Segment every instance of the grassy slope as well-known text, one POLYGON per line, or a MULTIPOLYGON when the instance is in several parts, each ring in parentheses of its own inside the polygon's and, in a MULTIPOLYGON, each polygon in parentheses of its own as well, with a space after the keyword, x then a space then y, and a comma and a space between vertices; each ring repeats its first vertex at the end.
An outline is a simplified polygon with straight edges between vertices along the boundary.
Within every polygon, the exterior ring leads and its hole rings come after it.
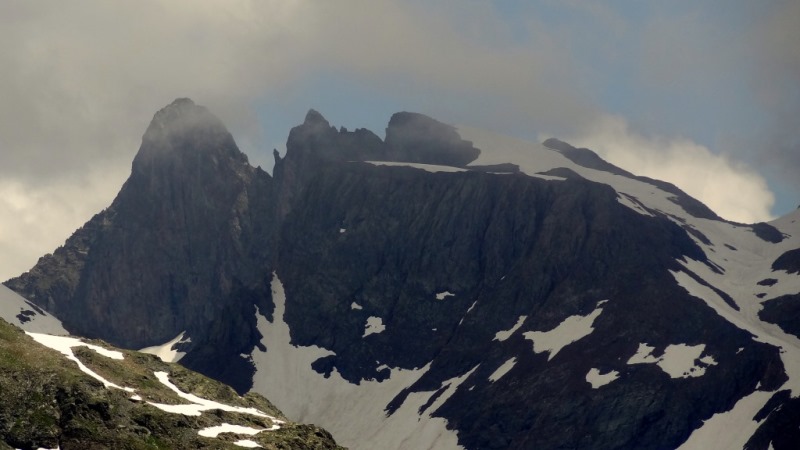
MULTIPOLYGON (((221 435, 216 439, 200 437, 197 432, 201 428, 227 423, 267 429, 272 423, 267 419, 222 411, 208 411, 197 417, 167 413, 145 403, 131 400, 129 393, 116 389, 105 389, 101 383, 86 375, 62 355, 37 343, 19 329, 0 319, 0 449, 15 448, 108 449, 242 449, 231 442, 241 439, 250 439, 269 449, 321 449, 338 448, 329 433, 317 427, 288 422, 282 429, 253 436, 221 435)), ((153 371, 168 371, 172 382, 185 392, 230 405, 256 408, 266 413, 282 418, 281 414, 267 399, 253 393, 240 398, 231 388, 174 364, 164 363, 154 356, 124 350, 125 360, 111 360, 83 346, 73 350, 82 362, 108 380, 122 386, 133 387, 145 401, 174 404, 186 403, 155 378, 153 371)), ((97 345, 108 346, 99 342, 91 342, 97 345)))

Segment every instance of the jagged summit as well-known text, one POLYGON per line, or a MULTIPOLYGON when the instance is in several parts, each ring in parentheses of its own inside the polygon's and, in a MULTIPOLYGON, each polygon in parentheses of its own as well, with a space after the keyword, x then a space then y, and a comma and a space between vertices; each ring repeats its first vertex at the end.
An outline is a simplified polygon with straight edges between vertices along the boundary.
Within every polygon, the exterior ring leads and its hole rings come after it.
POLYGON ((292 128, 288 139, 287 148, 293 149, 294 155, 287 151, 287 158, 299 160, 317 159, 327 161, 384 161, 454 166, 463 167, 476 159, 481 152, 472 143, 461 138, 455 127, 438 121, 423 114, 410 112, 401 112, 393 114, 386 129, 386 139, 382 140, 371 131, 364 129, 349 131, 344 128, 337 130, 316 110, 310 109, 306 115, 303 124, 292 128))
POLYGON ((324 126, 329 127, 330 125, 328 121, 323 117, 323 115, 316 110, 312 108, 307 112, 304 120, 304 124, 324 124, 324 126))
POLYGON ((247 163, 247 156, 238 149, 232 136, 220 119, 211 113, 207 108, 197 105, 189 98, 178 98, 155 114, 143 137, 141 146, 133 164, 133 174, 148 170, 149 166, 158 161, 162 165, 167 161, 171 161, 173 165, 179 160, 195 159, 202 155, 209 156, 219 163, 219 158, 228 159, 236 163, 247 163))

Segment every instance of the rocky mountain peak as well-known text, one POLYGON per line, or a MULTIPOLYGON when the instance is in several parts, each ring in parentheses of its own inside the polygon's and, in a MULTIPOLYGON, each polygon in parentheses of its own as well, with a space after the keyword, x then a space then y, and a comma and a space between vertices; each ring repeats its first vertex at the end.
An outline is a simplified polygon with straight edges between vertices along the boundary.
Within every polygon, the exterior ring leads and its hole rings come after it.
POLYGON ((318 124, 326 127, 330 127, 329 122, 325 119, 321 113, 312 108, 307 113, 304 120, 304 125, 314 125, 318 124))
POLYGON ((179 98, 157 112, 154 116, 143 137, 140 149, 133 163, 133 175, 141 174, 152 171, 154 165, 182 165, 190 160, 205 160, 217 165, 223 160, 229 160, 236 164, 247 164, 247 157, 239 151, 231 135, 221 120, 211 113, 207 108, 197 105, 189 98, 179 98))
POLYGON ((475 160, 480 154, 480 150, 474 147, 472 143, 462 139, 454 127, 443 123, 420 113, 400 112, 392 116, 386 129, 386 137, 385 142, 389 148, 389 160, 405 162, 448 165, 455 166, 464 166, 475 160))

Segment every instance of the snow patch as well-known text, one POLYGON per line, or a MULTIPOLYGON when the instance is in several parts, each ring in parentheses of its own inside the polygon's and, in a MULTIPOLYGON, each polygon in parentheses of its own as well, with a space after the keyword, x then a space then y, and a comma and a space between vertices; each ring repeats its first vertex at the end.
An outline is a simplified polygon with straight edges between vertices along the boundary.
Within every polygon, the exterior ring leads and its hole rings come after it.
POLYGON ((547 175, 542 173, 531 173, 530 176, 550 181, 564 181, 567 179, 566 178, 558 176, 551 175, 547 175))
POLYGON ((409 167, 418 169, 433 173, 438 172, 463 172, 467 171, 466 169, 449 166, 413 163, 382 161, 364 161, 365 163, 377 166, 409 167))
POLYGON ((60 321, 53 316, 44 311, 2 284, 0 284, 0 318, 23 329, 24 331, 54 335, 67 335, 69 334, 63 327, 60 321), (20 320, 20 316, 25 318, 20 320))
POLYGON ((446 297, 451 296, 455 296, 455 294, 449 292, 449 291, 445 291, 436 294, 436 299, 439 300, 444 300, 446 297))
POLYGON ((261 446, 257 443, 251 440, 237 440, 239 441, 234 441, 233 444, 240 447, 249 448, 260 448, 261 446))
POLYGON ((619 372, 615 370, 602 374, 597 368, 592 368, 586 375, 586 381, 590 383, 593 389, 597 389, 610 383, 615 380, 619 378, 619 372))
MULTIPOLYGON (((170 381, 167 372, 153 372, 157 379, 184 400, 191 402, 190 404, 176 405, 160 404, 152 402, 147 402, 148 404, 166 412, 191 416, 200 416, 204 410, 219 410, 262 417, 270 419, 273 425, 267 429, 255 429, 236 425, 224 424, 203 429, 198 432, 201 436, 210 437, 216 437, 220 433, 229 432, 252 435, 264 431, 273 431, 281 428, 285 421, 276 418, 254 408, 248 408, 232 406, 209 400, 182 391, 170 381)), ((45 334, 25 332, 37 342, 62 354, 68 359, 75 362, 81 371, 101 382, 107 388, 115 388, 131 393, 130 400, 137 402, 142 402, 143 398, 135 393, 135 389, 128 387, 122 387, 107 380, 87 367, 74 355, 73 348, 78 347, 86 347, 105 357, 116 360, 124 360, 124 353, 106 349, 102 347, 84 342, 76 338, 61 336, 54 336, 45 334)), ((176 341, 183 336, 183 333, 172 341, 176 341)))
POLYGON ((99 354, 112 359, 119 360, 124 359, 123 353, 116 351, 110 350, 94 345, 85 343, 76 338, 27 332, 25 332, 37 342, 45 346, 61 353, 70 360, 75 362, 81 371, 101 382, 107 388, 111 387, 130 392, 135 392, 132 388, 120 386, 107 380, 84 365, 74 354, 72 348, 83 346, 95 351, 99 354))
POLYGON ((355 302, 352 302, 350 307, 351 307, 352 310, 362 310, 363 308, 362 306, 355 302))
POLYGON ((339 231, 340 234, 344 234, 346 231, 346 229, 344 228, 340 228, 339 231))
POLYGON ((169 380, 168 372, 159 371, 154 373, 157 379, 175 393, 181 398, 190 402, 190 404, 176 405, 171 405, 149 402, 147 403, 166 412, 182 414, 189 416, 199 416, 202 412, 210 410, 219 410, 267 418, 271 420, 276 424, 283 424, 285 422, 254 408, 247 408, 228 405, 199 397, 193 394, 183 392, 169 380))
POLYGON ((655 357, 652 353, 655 348, 650 346, 645 343, 640 343, 636 353, 626 362, 630 365, 637 364, 656 364, 666 373, 672 378, 678 378, 699 377, 704 375, 707 367, 717 364, 711 355, 701 356, 705 349, 705 344, 701 344, 693 346, 684 344, 668 345, 661 357, 655 357))
POLYGON ((524 338, 532 341, 533 345, 533 351, 537 353, 549 352, 548 362, 562 349, 568 345, 577 341, 589 335, 594 330, 592 326, 594 321, 602 312, 602 308, 598 307, 586 316, 575 315, 568 317, 560 324, 551 330, 547 331, 530 331, 523 334, 524 338))
POLYGON ((383 323, 381 318, 376 316, 372 316, 367 319, 364 332, 363 337, 373 334, 378 334, 382 332, 386 329, 385 325, 383 323))
POLYGON ((502 342, 506 340, 518 330, 523 324, 527 318, 526 314, 521 316, 519 316, 518 320, 514 326, 510 330, 500 331, 495 334, 494 340, 502 342))
POLYGON ((512 357, 506 361, 493 372, 487 379, 491 382, 495 382, 501 378, 511 370, 516 364, 516 357, 512 357))
POLYGON ((186 353, 175 350, 174 347, 180 344, 191 342, 191 338, 187 337, 184 340, 185 330, 171 340, 163 344, 155 346, 148 347, 138 350, 139 352, 151 354, 159 357, 163 362, 178 362, 186 353))
MULTIPOLYGON (((420 408, 429 402, 435 391, 410 393, 403 404, 392 415, 387 416, 386 407, 401 392, 412 387, 430 368, 430 364, 420 368, 411 369, 389 368, 389 377, 382 381, 362 380, 357 384, 350 383, 341 376, 335 368, 328 377, 313 370, 310 365, 319 358, 336 354, 329 350, 314 346, 306 347, 291 345, 289 326, 284 321, 286 296, 283 285, 274 273, 272 281, 272 290, 275 307, 272 323, 258 312, 257 326, 267 351, 254 350, 253 357, 256 369, 253 390, 266 396, 289 417, 300 422, 318 424, 331 432, 339 443, 354 450, 381 448, 416 448, 459 449, 456 432, 447 429, 447 420, 420 413, 420 408)), ((461 383, 451 379, 447 389, 455 392, 461 383)))
POLYGON ((198 434, 203 437, 216 438, 223 433, 229 433, 242 434, 252 436, 266 430, 243 426, 224 423, 223 424, 202 429, 198 431, 198 434))

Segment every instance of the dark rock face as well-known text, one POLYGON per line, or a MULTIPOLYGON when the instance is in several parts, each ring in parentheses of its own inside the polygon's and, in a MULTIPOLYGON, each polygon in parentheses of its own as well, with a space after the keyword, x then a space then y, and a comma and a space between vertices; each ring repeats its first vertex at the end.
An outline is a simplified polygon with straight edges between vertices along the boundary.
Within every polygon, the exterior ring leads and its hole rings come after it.
MULTIPOLYGON (((380 160, 466 166, 481 152, 449 126, 419 114, 399 113, 391 118, 384 142, 368 130, 337 130, 313 109, 289 134, 286 157, 276 157, 274 178, 250 166, 218 119, 189 100, 179 100, 158 113, 144 137, 130 177, 112 206, 92 219, 52 255, 43 258, 32 271, 8 282, 8 286, 60 317, 70 331, 134 348, 163 343, 185 330, 192 339, 182 364, 232 384, 241 392, 251 387, 252 366, 238 354, 250 352, 261 337, 255 326, 255 306, 270 319, 274 310, 269 287, 270 274, 277 271, 287 294, 285 317, 294 345, 318 345, 336 354, 313 362, 313 370, 329 375, 334 369, 349 382, 386 379, 386 366, 409 369, 431 365, 425 375, 385 407, 390 414, 413 392, 433 392, 440 398, 445 381, 474 372, 433 415, 445 418, 466 448, 676 448, 712 414, 723 411, 756 389, 777 389, 785 379, 778 349, 754 340, 677 284, 671 272, 686 272, 677 259, 708 260, 684 229, 663 216, 645 217, 620 204, 613 188, 585 180, 567 168, 550 171, 567 181, 548 181, 519 174, 517 167, 501 167, 511 174, 493 176, 494 168, 434 174, 408 167, 377 167, 357 161, 380 160), (672 377, 655 364, 627 365, 642 343, 654 347, 653 357, 663 357, 669 345, 701 346, 715 364, 703 363, 704 376, 672 377), (535 351, 525 333, 551 331, 572 316, 586 317, 599 309, 590 335, 561 349, 555 356, 535 351), (596 390, 585 379, 590 370, 616 371, 621 378, 596 390), (381 317, 386 330, 364 338, 367 317, 381 317), (515 366, 500 378, 490 379, 497 369, 514 357, 515 366), (498 331, 509 330, 524 316, 520 328, 506 339, 496 339, 498 331)), ((591 151, 569 151, 580 162, 597 165, 604 162, 591 151)), ((689 210, 697 201, 678 191, 689 210)), ((698 217, 711 216, 697 206, 698 217)))
POLYGON ((751 225, 751 229, 758 237, 767 242, 774 243, 779 243, 783 241, 784 237, 782 233, 778 230, 772 226, 766 223, 761 222, 751 225))
POLYGON ((791 250, 781 255, 772 265, 772 270, 784 270, 791 274, 800 274, 800 249, 794 249, 796 250, 791 250))
POLYGON ((793 295, 785 295, 767 301, 763 303, 763 308, 759 313, 759 317, 763 320, 777 325, 786 332, 798 337, 800 337, 800 293, 793 295))
POLYGON ((794 450, 800 440, 800 429, 797 425, 800 420, 800 398, 791 398, 790 391, 784 390, 776 393, 753 420, 765 422, 743 448, 747 450, 757 450, 773 448, 775 450, 794 450))
MULTIPOLYGON (((421 367, 432 360, 432 367, 410 390, 437 391, 445 380, 460 376, 477 366, 468 383, 436 412, 459 432, 459 442, 469 448, 675 448, 711 413, 727 409, 734 400, 753 391, 758 381, 719 383, 723 381, 755 377, 775 389, 784 379, 777 351, 767 346, 752 347, 749 334, 736 329, 676 285, 667 271, 678 267, 674 259, 682 255, 701 260, 705 257, 681 228, 664 219, 642 217, 617 203, 613 190, 582 180, 555 183, 526 177, 498 177, 473 172, 431 175, 403 167, 375 169, 358 165, 333 165, 317 173, 282 226, 279 273, 289 299, 285 316, 297 345, 319 345, 337 353, 316 365, 321 374, 335 369, 350 382, 383 377, 375 361, 394 367, 421 367), (704 344, 717 363, 704 378, 672 379, 656 367, 626 365, 640 342, 660 348, 681 343, 704 344), (602 299, 608 299, 590 337, 564 349, 552 360, 533 351, 523 332, 553 329, 570 315, 588 315, 602 299), (592 367, 619 371, 626 381, 593 390, 584 377, 592 367), (382 317, 386 330, 365 340, 362 336, 367 316, 382 317), (493 341, 496 331, 510 329, 522 314, 528 317, 521 329, 504 343, 493 341), (493 383, 487 377, 511 357, 517 357, 515 369, 493 383), (456 296, 438 302, 434 294, 447 290, 456 296), (613 255, 613 268, 598 255, 613 255), (350 302, 356 302, 364 309, 352 312, 350 302), (739 346, 751 349, 734 356, 739 346), (552 430, 581 430, 573 434, 552 430)), ((406 399, 403 394, 389 405, 389 413, 406 399)))
POLYGON ((444 124, 422 114, 405 112, 393 114, 386 130, 386 143, 389 149, 388 154, 388 159, 394 161, 463 167, 478 158, 480 151, 473 146, 471 142, 463 140, 452 126, 444 124))
MULTIPOLYGON (((7 283, 9 287, 58 316, 70 332, 89 337, 98 337, 125 348, 140 348, 165 342, 186 330, 195 347, 208 349, 218 346, 248 350, 256 338, 253 303, 242 303, 241 298, 265 298, 251 293, 263 289, 263 277, 269 273, 266 262, 270 251, 271 211, 268 206, 272 180, 267 174, 250 166, 219 119, 187 99, 180 99, 158 112, 144 135, 141 148, 134 161, 131 175, 110 207, 93 218, 52 255, 42 258, 33 270, 7 283)), ((227 379, 241 389, 247 389, 246 373, 253 371, 240 357, 213 361, 219 369, 245 374, 242 380, 227 379)), ((195 355, 184 363, 194 368, 195 355)), ((206 366, 205 373, 221 375, 206 366)))

